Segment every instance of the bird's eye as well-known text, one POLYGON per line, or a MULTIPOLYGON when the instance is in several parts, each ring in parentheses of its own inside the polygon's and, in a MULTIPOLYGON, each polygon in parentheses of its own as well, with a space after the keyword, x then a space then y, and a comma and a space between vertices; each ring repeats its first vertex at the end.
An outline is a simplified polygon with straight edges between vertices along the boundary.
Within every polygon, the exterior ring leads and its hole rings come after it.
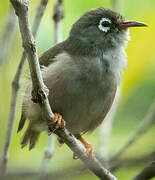
POLYGON ((98 26, 100 30, 104 32, 108 32, 110 28, 111 20, 107 18, 102 18, 99 23, 99 26, 98 26))
POLYGON ((109 27, 110 25, 111 24, 107 21, 104 21, 100 24, 105 27, 109 27))

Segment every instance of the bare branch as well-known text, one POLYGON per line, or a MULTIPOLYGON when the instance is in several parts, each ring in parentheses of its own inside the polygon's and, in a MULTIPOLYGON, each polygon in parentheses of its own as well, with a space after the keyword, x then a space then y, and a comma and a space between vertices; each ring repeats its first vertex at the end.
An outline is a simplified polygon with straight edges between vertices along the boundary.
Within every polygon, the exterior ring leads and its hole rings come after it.
POLYGON ((155 159, 155 151, 150 153, 149 153, 144 156, 140 157, 131 157, 133 158, 129 157, 124 159, 117 159, 117 161, 111 161, 109 162, 110 166, 110 171, 113 172, 117 171, 118 169, 122 167, 126 167, 130 168, 131 167, 133 168, 135 166, 141 165, 145 163, 149 163, 149 162, 153 160, 151 159, 155 159))
MULTIPOLYGON (((75 166, 76 167, 72 167, 65 169, 63 169, 59 171, 53 172, 49 172, 47 175, 46 180, 50 180, 54 179, 57 180, 66 179, 70 179, 76 176, 76 177, 81 174, 81 172, 79 169, 80 169, 81 165, 75 166)), ((6 180, 13 178, 20 179, 25 179, 29 178, 31 179, 37 177, 37 172, 31 171, 32 172, 28 171, 24 170, 26 171, 17 171, 9 172, 6 177, 6 180)), ((86 174, 89 172, 85 170, 82 174, 86 174)))
POLYGON ((154 177, 155 177, 155 161, 154 161, 146 167, 134 178, 132 179, 135 180, 148 180, 154 177))
POLYGON ((120 0, 112 0, 113 11, 114 10, 118 12, 120 12, 120 0))
MULTIPOLYGON (((64 16, 63 1, 58 0, 54 7, 54 12, 53 16, 54 24, 54 44, 56 44, 62 41, 62 27, 61 27, 62 25, 61 20, 62 20, 64 16)), ((53 157, 54 149, 55 136, 52 134, 48 137, 47 146, 48 147, 46 147, 44 156, 41 166, 39 174, 39 180, 44 180, 46 176, 48 165, 52 157, 53 157)))
POLYGON ((47 146, 45 150, 43 159, 40 170, 39 175, 39 180, 43 180, 46 179, 46 176, 48 165, 52 157, 53 157, 54 149, 55 136, 52 134, 52 135, 48 137, 48 139, 47 146))
MULTIPOLYGON (((108 154, 110 141, 110 135, 112 127, 112 125, 114 118, 116 112, 120 101, 121 90, 122 89, 118 88, 116 94, 113 104, 111 108, 103 122, 100 127, 99 132, 100 139, 99 148, 98 150, 99 156, 103 161, 108 163, 108 158, 109 158, 108 154)), ((108 164, 107 165, 108 167, 108 164)))
POLYGON ((49 0, 41 0, 40 3, 37 8, 34 21, 32 28, 32 32, 34 37, 36 37, 38 31, 41 21, 42 18, 44 14, 48 1, 49 0))
POLYGON ((56 44, 62 41, 62 27, 61 27, 62 25, 61 20, 63 19, 64 15, 63 0, 58 0, 54 7, 54 11, 53 15, 54 25, 55 26, 54 29, 54 36, 55 44, 56 44))
POLYGON ((153 102, 148 111, 148 112, 142 121, 139 126, 136 130, 132 135, 125 143, 118 151, 119 152, 116 152, 114 156, 112 156, 111 160, 116 161, 134 142, 141 136, 146 132, 147 132, 155 120, 155 102, 153 102))
MULTIPOLYGON (((85 175, 89 173, 90 172, 86 170, 84 166, 81 166, 81 164, 78 164, 71 167, 54 172, 49 172, 47 175, 47 179, 54 179, 58 180, 63 179, 67 179, 67 178, 71 179, 71 178, 76 176, 76 177, 82 174, 83 175, 85 175), (82 173, 81 171, 82 168, 82 173)), ((142 157, 132 158, 127 158, 123 160, 115 162, 115 166, 113 162, 109 162, 110 168, 112 172, 118 170, 120 167, 124 167, 128 168, 132 167, 132 168, 138 165, 145 164, 143 163, 148 163, 150 160, 155 158, 155 152, 152 152, 142 157)), ((22 179, 27 178, 32 178, 37 176, 37 174, 36 172, 32 172, 24 170, 25 171, 20 171, 9 172, 7 175, 6 179, 12 178, 15 177, 19 179, 22 178, 22 179)))
POLYGON ((14 12, 14 10, 12 6, 13 5, 10 5, 10 9, 7 20, 6 21, 6 25, 5 25, 3 33, 0 44, 0 66, 1 66, 5 58, 7 58, 11 48, 11 46, 15 32, 15 30, 17 22, 17 18, 14 12))
MULTIPOLYGON (((32 98, 33 101, 40 104, 41 107, 50 130, 56 129, 55 128, 54 121, 54 115, 50 107, 50 106, 47 93, 48 91, 46 87, 43 82, 43 80, 40 69, 37 52, 35 45, 34 39, 31 31, 28 17, 28 13, 29 1, 27 0, 10 0, 15 9, 15 11, 17 15, 18 16, 20 29, 23 43, 23 47, 24 47, 28 55, 28 59, 31 75, 33 85, 32 98)), ((108 180, 116 180, 116 179, 108 170, 107 171, 95 157, 94 160, 90 160, 88 157, 83 155, 85 149, 68 130, 64 128, 60 128, 56 130, 55 130, 55 134, 57 134, 70 148, 84 163, 89 169, 101 179, 108 180)))
MULTIPOLYGON (((20 86, 20 81, 21 75, 23 68, 27 55, 26 56, 26 51, 24 51, 21 58, 20 63, 18 67, 17 71, 14 78, 12 82, 12 90, 11 99, 10 112, 8 122, 7 132, 6 135, 6 139, 3 151, 2 157, 0 163, 0 174, 2 178, 5 175, 7 166, 9 151, 11 140, 14 125, 15 117, 16 107, 17 103, 18 93, 20 86)), ((41 0, 41 2, 37 9, 35 18, 34 22, 33 29, 34 36, 36 36, 37 31, 39 27, 40 22, 44 12, 45 8, 47 4, 47 0, 41 0)))

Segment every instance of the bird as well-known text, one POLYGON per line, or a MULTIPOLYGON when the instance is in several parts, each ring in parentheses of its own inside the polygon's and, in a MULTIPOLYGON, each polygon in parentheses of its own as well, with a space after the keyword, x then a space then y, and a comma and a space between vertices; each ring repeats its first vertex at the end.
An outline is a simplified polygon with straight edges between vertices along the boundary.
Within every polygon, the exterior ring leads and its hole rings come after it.
MULTIPOLYGON (((73 25, 67 39, 51 48, 41 55, 39 60, 44 82, 49 90, 49 95, 48 97, 51 108, 55 115, 54 121, 56 124, 56 128, 61 128, 65 127, 86 147, 85 155, 92 159, 94 158, 94 151, 92 147, 82 136, 84 133, 91 132, 97 128, 103 121, 110 109, 116 94, 117 87, 119 86, 122 74, 127 66, 125 48, 129 39, 130 39, 129 32, 129 27, 142 27, 147 25, 143 23, 135 21, 128 21, 121 15, 119 13, 104 7, 98 7, 100 8, 93 9, 87 12, 78 19, 73 25)), ((29 149, 34 148, 41 132, 46 131, 50 134, 47 124, 40 105, 33 102, 31 99, 32 84, 29 78, 23 99, 21 118, 19 123, 18 132, 23 128, 27 118, 29 122, 28 126, 21 140, 21 146, 22 148, 29 144, 29 149)))

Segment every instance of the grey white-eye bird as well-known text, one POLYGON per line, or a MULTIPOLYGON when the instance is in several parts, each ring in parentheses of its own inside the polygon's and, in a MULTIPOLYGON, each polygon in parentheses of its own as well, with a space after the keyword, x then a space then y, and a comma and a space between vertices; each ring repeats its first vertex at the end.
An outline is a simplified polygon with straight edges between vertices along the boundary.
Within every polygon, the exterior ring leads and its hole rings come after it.
MULTIPOLYGON (((49 90, 49 101, 52 109, 55 114, 55 122, 57 123, 57 127, 64 126, 66 121, 66 128, 82 142, 86 148, 86 155, 93 157, 93 151, 91 145, 86 142, 82 137, 82 134, 92 131, 101 124, 109 110, 113 102, 117 87, 120 81, 121 75, 127 65, 126 56, 124 49, 129 39, 129 27, 135 27, 146 26, 145 24, 133 21, 127 21, 118 13, 103 7, 101 7, 87 12, 73 25, 68 38, 47 51, 40 57, 40 65, 45 66, 43 69, 43 76, 44 82, 49 90)), ((19 125, 18 132, 22 129, 25 123, 26 119, 30 120, 26 131, 21 141, 22 148, 29 143, 29 148, 32 149, 35 145, 41 132, 44 131, 48 131, 48 128, 40 106, 31 101, 31 96, 32 86, 30 81, 24 96, 21 119, 19 125)))

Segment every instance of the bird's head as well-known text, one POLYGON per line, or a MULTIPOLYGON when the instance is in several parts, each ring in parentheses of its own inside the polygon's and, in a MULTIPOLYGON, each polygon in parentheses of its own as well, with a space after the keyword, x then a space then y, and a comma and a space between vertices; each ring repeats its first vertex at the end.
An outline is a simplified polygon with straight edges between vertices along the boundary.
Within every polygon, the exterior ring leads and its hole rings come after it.
POLYGON ((94 9, 84 14, 73 26, 70 33, 70 37, 72 37, 79 40, 87 45, 105 49, 120 46, 124 46, 128 40, 129 39, 128 30, 131 27, 135 27, 146 26, 145 24, 134 21, 125 21, 125 19, 118 13, 106 8, 100 7, 101 8, 94 9))

